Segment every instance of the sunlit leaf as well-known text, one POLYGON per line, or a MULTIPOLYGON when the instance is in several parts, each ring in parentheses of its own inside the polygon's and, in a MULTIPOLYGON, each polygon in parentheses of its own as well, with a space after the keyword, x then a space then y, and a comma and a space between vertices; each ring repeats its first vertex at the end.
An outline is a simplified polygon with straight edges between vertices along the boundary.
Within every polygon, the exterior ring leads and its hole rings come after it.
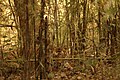
POLYGON ((4 42, 10 42, 11 40, 9 38, 8 40, 4 40, 4 42))

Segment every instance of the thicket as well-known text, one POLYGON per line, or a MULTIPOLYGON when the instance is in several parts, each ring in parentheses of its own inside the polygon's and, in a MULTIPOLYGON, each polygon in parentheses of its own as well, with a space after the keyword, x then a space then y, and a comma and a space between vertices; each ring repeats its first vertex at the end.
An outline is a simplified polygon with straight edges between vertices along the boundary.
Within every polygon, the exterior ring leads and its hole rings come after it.
POLYGON ((0 0, 0 79, 3 80, 40 80, 44 79, 49 80, 94 80, 92 79, 99 80, 116 80, 120 79, 120 22, 120 0, 0 0))

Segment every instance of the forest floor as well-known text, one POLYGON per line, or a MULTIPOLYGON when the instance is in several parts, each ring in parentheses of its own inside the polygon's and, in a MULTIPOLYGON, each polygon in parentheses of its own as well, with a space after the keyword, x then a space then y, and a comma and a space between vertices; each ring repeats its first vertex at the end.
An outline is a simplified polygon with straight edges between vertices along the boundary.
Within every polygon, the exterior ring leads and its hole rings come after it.
MULTIPOLYGON (((109 58, 99 58, 92 56, 88 56, 84 58, 83 57, 79 58, 77 57, 69 58, 70 54, 65 54, 67 53, 63 52, 58 53, 54 52, 53 55, 54 58, 51 58, 52 60, 51 64, 47 73, 47 78, 49 78, 44 80, 119 80, 120 78, 120 56, 116 56, 109 58)), ((2 63, 0 69, 0 80, 21 80, 21 72, 24 72, 21 69, 19 64, 23 64, 20 62, 19 63, 20 59, 18 62, 13 62, 15 61, 10 62, 10 61, 2 63)), ((34 72, 34 68, 30 68, 31 72, 31 76, 30 75, 31 80, 35 80, 35 78, 34 74, 32 74, 34 72)))

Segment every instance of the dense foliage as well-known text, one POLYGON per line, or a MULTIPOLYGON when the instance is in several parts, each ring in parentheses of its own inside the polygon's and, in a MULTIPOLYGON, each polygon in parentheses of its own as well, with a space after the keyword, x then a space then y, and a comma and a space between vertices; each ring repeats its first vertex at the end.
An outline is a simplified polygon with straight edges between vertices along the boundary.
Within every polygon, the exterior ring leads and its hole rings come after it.
POLYGON ((92 79, 99 80, 116 80, 120 79, 120 22, 120 0, 0 0, 0 66, 0 80, 40 80, 44 79, 53 80, 94 80, 92 79))

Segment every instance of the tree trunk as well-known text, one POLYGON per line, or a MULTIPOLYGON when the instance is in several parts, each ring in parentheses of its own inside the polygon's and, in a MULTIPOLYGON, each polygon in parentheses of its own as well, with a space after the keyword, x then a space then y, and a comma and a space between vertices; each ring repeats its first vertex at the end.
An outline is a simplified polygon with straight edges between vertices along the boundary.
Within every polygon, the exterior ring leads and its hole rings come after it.
POLYGON ((87 22, 86 11, 87 13, 87 0, 84 0, 83 9, 83 21, 82 34, 82 46, 81 44, 83 52, 85 50, 85 46, 86 38, 85 39, 86 34, 87 22))
MULTIPOLYGON (((38 62, 38 68, 40 69, 38 69, 40 72, 39 76, 40 74, 40 80, 45 79, 46 79, 45 66, 45 58, 46 54, 45 56, 46 53, 45 48, 46 50, 46 46, 44 42, 45 40, 46 42, 46 38, 44 41, 44 36, 42 35, 45 35, 43 34, 46 27, 45 24, 44 16, 45 12, 44 13, 45 5, 45 0, 41 0, 41 8, 40 17, 40 21, 39 34, 39 49, 38 62)), ((46 35, 46 32, 45 34, 46 35)))
MULTIPOLYGON (((101 21, 101 4, 100 6, 101 2, 100 0, 98 3, 98 23, 97 21, 98 29, 99 34, 98 32, 99 36, 99 45, 101 45, 102 41, 102 34, 101 21)), ((97 55, 101 54, 99 53, 98 51, 97 55)), ((100 46, 99 49, 100 51, 100 46)))
POLYGON ((55 4, 54 17, 56 30, 56 36, 57 48, 59 46, 59 42, 58 35, 58 25, 57 14, 58 10, 57 12, 58 7, 57 4, 57 0, 55 0, 55 4))

